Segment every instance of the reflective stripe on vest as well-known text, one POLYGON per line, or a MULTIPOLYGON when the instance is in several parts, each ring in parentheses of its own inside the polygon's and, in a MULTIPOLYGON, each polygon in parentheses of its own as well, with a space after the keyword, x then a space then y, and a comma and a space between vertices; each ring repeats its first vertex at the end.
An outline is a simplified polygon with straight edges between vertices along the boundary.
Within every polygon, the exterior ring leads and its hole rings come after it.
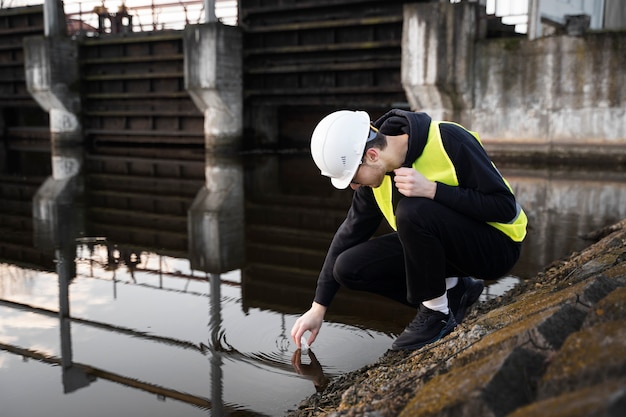
MULTIPOLYGON (((413 163, 412 167, 430 180, 453 186, 459 186, 455 168, 444 148, 440 132, 439 123, 452 123, 431 121, 427 141, 421 156, 413 163)), ((372 189, 377 203, 381 211, 392 228, 397 231, 395 214, 393 210, 392 195, 392 189, 393 185, 390 176, 385 176, 380 186, 372 189)), ((517 213, 514 219, 507 223, 486 222, 490 225, 503 232, 515 242, 521 242, 526 234, 527 217, 521 207, 517 204, 517 213)), ((477 133, 469 131, 476 139, 481 144, 477 133)), ((503 178, 504 182, 511 192, 513 192, 508 182, 503 178)))

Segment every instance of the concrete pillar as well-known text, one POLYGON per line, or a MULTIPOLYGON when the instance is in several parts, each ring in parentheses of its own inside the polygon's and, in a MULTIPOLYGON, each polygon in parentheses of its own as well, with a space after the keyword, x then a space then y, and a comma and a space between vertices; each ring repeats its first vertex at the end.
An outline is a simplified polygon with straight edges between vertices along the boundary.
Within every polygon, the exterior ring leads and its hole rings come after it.
POLYGON ((200 25, 189 25, 184 29, 185 73, 185 86, 196 105, 204 114, 205 121, 204 128, 206 149, 213 150, 224 147, 240 146, 243 128, 242 58, 242 37, 239 27, 222 25, 219 21, 200 25))
POLYGON ((478 4, 465 2, 454 4, 447 2, 405 3, 404 12, 401 77, 403 86, 412 109, 429 113, 436 120, 454 120, 462 123, 467 116, 466 111, 472 108, 472 88, 474 53, 474 46, 476 38, 480 33, 477 23, 477 10, 482 10, 478 4))
POLYGON ((604 19, 602 27, 607 30, 624 30, 626 27, 626 6, 625 8, 623 0, 605 0, 604 9, 604 19))
POLYGON ((239 158, 232 155, 222 155, 206 152, 206 158, 205 175, 206 181, 205 185, 198 193, 188 213, 188 227, 190 262, 192 268, 214 274, 219 274, 240 268, 243 263, 245 255, 244 234, 244 204, 243 167, 239 158))
POLYGON ((37 36, 24 38, 25 70, 27 89, 40 106, 49 113, 52 146, 83 142, 82 126, 78 116, 81 109, 80 97, 78 87, 79 76, 78 61, 78 47, 76 42, 70 39, 57 37, 41 37, 37 36))
POLYGON ((217 19, 215 11, 215 0, 203 0, 203 2, 205 13, 205 23, 217 22, 217 19))
POLYGON ((67 34, 67 27, 63 4, 62 0, 44 0, 44 33, 46 37, 65 37, 67 34))

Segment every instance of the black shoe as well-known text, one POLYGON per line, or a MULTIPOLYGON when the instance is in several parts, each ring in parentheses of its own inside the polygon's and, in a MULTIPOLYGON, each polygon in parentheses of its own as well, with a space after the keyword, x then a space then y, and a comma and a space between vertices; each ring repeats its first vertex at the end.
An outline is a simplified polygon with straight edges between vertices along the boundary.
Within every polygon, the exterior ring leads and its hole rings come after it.
POLYGON ((484 281, 475 279, 471 277, 460 277, 457 285, 447 291, 448 305, 455 317, 455 319, 458 324, 462 323, 468 308, 478 300, 484 288, 484 281))
POLYGON ((410 324, 406 327, 400 336, 392 343, 392 350, 413 350, 438 340, 452 331, 457 324, 453 314, 449 313, 447 315, 441 312, 432 310, 420 304, 417 314, 410 324))

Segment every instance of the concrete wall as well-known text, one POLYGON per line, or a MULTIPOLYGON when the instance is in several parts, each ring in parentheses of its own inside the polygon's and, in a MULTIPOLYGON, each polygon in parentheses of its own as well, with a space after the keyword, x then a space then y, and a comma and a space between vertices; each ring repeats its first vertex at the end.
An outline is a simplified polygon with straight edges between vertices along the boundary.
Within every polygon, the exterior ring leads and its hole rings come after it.
POLYGON ((523 38, 484 39, 479 16, 485 12, 473 3, 449 4, 442 2, 405 5, 405 34, 403 42, 403 85, 413 109, 429 111, 436 118, 453 119, 478 132, 488 148, 508 149, 517 153, 552 155, 559 157, 608 157, 626 160, 626 31, 613 31, 590 33, 577 37, 563 35, 530 40, 523 38), (432 22, 440 22, 439 30, 424 31, 432 22), (423 68, 421 78, 415 76, 415 68, 423 68))
POLYGON ((469 114, 472 126, 480 127, 487 137, 505 139, 563 142, 624 143, 626 139, 626 88, 624 73, 626 66, 626 31, 587 35, 583 37, 558 36, 538 39, 532 42, 519 39, 507 39, 482 41, 477 44, 474 72, 474 105, 469 114))

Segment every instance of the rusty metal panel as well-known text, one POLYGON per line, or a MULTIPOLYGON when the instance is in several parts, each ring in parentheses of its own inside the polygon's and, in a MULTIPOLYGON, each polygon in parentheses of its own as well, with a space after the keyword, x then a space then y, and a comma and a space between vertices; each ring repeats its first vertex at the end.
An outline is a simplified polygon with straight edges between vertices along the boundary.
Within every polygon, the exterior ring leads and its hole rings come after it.
POLYGON ((96 143, 151 144, 204 145, 204 134, 203 113, 198 110, 184 87, 184 60, 182 32, 165 31, 145 34, 127 34, 123 36, 112 36, 84 41, 81 45, 80 56, 82 79, 84 127, 89 142, 96 143))
POLYGON ((0 9, 0 110, 2 114, 0 118, 4 121, 6 128, 4 140, 8 150, 29 147, 45 147, 49 141, 48 114, 42 110, 30 95, 27 90, 24 68, 23 38, 27 36, 44 35, 43 5, 5 9, 0 9))
POLYGON ((246 103, 250 105, 269 104, 279 106, 299 105, 344 106, 358 102, 362 106, 382 107, 406 101, 400 79, 402 24, 402 6, 405 1, 379 1, 357 0, 301 2, 290 0, 281 1, 261 0, 240 0, 240 24, 244 31, 244 87, 246 103))

